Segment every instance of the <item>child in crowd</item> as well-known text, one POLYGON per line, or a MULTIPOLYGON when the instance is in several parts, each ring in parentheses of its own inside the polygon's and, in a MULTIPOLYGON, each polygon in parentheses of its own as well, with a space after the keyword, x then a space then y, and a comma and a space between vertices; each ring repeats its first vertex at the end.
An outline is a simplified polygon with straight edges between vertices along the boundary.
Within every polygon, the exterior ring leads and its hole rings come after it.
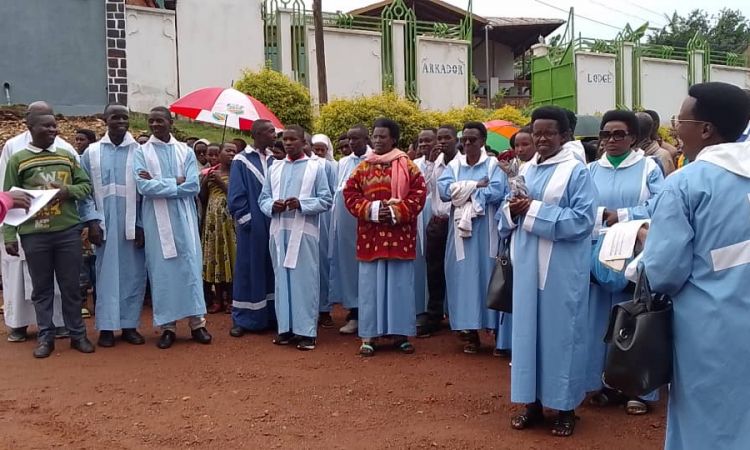
POLYGON ((203 253, 203 278, 205 284, 213 285, 215 292, 214 300, 207 312, 214 314, 223 311, 231 314, 232 288, 232 278, 236 252, 236 239, 233 221, 227 207, 227 195, 231 163, 236 153, 236 145, 230 141, 221 145, 217 157, 218 165, 210 167, 201 182, 201 200, 206 206, 202 233, 203 253))
POLYGON ((215 168, 219 163, 219 155, 221 151, 221 146, 218 144, 211 144, 207 146, 206 160, 206 164, 204 167, 203 171, 207 173, 206 171, 215 168))

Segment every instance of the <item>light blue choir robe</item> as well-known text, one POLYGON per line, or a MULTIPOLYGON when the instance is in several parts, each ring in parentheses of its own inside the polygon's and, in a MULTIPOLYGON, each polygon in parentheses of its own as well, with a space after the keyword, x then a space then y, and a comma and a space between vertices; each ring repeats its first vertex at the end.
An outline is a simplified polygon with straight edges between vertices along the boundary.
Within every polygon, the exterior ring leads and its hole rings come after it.
POLYGON ((331 207, 332 200, 324 165, 303 155, 297 162, 286 159, 276 162, 271 166, 258 202, 263 213, 271 219, 270 253, 275 273, 275 305, 279 334, 289 332, 306 337, 316 337, 320 295, 319 261, 320 257, 319 234, 319 215, 331 207), (300 210, 272 213, 272 207, 275 200, 297 197, 300 202, 300 210), (294 236, 300 236, 295 244, 294 236), (295 248, 299 251, 295 258, 295 248))
POLYGON ((97 296, 95 322, 97 329, 111 331, 138 327, 145 294, 147 276, 144 250, 135 247, 135 226, 141 227, 141 199, 137 192, 135 180, 132 173, 136 151, 140 146, 133 138, 129 132, 119 146, 114 145, 107 134, 99 141, 90 145, 81 158, 81 165, 92 181, 93 193, 81 205, 81 222, 98 220, 103 230, 104 240, 101 246, 95 247, 96 261, 96 286, 97 296))
POLYGON ((584 399, 587 356, 588 301, 591 243, 596 211, 596 191, 587 168, 568 150, 562 150, 557 155, 539 164, 537 155, 520 169, 533 200, 525 216, 512 222, 506 198, 498 214, 501 237, 511 236, 511 256, 513 267, 513 311, 511 391, 511 402, 530 403, 538 399, 544 406, 560 410, 574 409, 584 399))
MULTIPOLYGON (((615 169, 604 154, 599 160, 588 164, 592 179, 598 193, 597 198, 598 207, 593 238, 595 242, 600 238, 599 230, 606 226, 603 215, 604 209, 617 211, 619 222, 650 218, 654 198, 661 190, 664 179, 661 170, 652 158, 644 157, 640 152, 631 151, 630 155, 615 169)), ((632 299, 632 294, 624 292, 612 293, 595 283, 591 283, 589 295, 590 304, 587 391, 600 390, 602 386, 601 377, 603 371, 607 347, 603 339, 609 323, 611 309, 616 304, 632 299)))
POLYGON ((685 449, 747 449, 750 445, 750 390, 748 384, 750 371, 750 230, 750 143, 729 143, 705 148, 693 162, 672 174, 665 180, 664 187, 656 202, 642 260, 653 291, 671 295, 673 302, 673 379, 670 387, 665 448, 670 450, 685 449))
POLYGON ((412 303, 407 300, 414 297, 414 260, 379 259, 371 262, 359 261, 359 290, 361 298, 359 306, 359 319, 358 335, 365 340, 388 335, 401 336, 414 336, 416 332, 416 315, 412 303), (399 300, 404 299, 403 304, 399 300))
POLYGON ((366 153, 360 158, 353 153, 338 161, 337 187, 334 196, 334 201, 331 213, 330 240, 330 274, 329 297, 330 303, 339 303, 348 309, 358 308, 358 296, 359 262, 356 257, 357 221, 348 211, 345 205, 343 194, 343 190, 353 170, 365 159, 366 153))
POLYGON ((427 287, 427 277, 425 253, 426 238, 425 231, 432 216, 431 197, 429 190, 432 185, 430 178, 432 171, 427 169, 425 157, 421 157, 413 161, 425 178, 425 183, 428 189, 428 193, 425 202, 424 207, 420 213, 417 225, 417 239, 416 258, 414 262, 414 270, 415 280, 414 285, 416 314, 419 315, 426 312, 429 297, 427 287))
MULTIPOLYGON (((332 308, 332 304, 329 300, 330 284, 330 268, 331 264, 330 247, 330 232, 332 212, 329 210, 320 215, 320 235, 319 239, 320 255, 320 297, 319 312, 330 312, 332 308)), ((338 165, 336 161, 320 158, 313 154, 312 159, 317 161, 325 166, 325 172, 330 192, 333 193, 337 187, 338 165)))
POLYGON ((170 323, 183 318, 202 315, 206 313, 203 289, 202 270, 202 254, 197 219, 196 205, 194 200, 199 191, 197 163, 194 153, 184 144, 171 137, 167 144, 152 136, 147 143, 136 150, 133 171, 138 191, 142 196, 141 214, 145 237, 145 250, 146 264, 150 282, 153 307, 154 323, 158 326, 170 323), (154 179, 148 180, 138 177, 139 171, 148 171, 154 179), (175 184, 178 176, 186 177, 181 185, 175 184))
POLYGON ((275 320, 274 295, 274 275, 269 248, 269 235, 270 219, 261 212, 258 201, 268 171, 268 167, 275 159, 270 155, 262 154, 255 148, 249 147, 245 151, 235 156, 231 166, 228 194, 228 208, 236 224, 237 253, 234 269, 232 315, 233 324, 247 330, 260 331, 269 328, 275 320))
POLYGON ((495 159, 483 152, 478 163, 473 166, 467 164, 465 155, 459 154, 448 165, 438 180, 438 191, 443 201, 451 201, 450 187, 454 182, 467 180, 478 181, 489 178, 489 187, 476 189, 472 196, 485 212, 472 220, 472 233, 470 238, 462 238, 458 236, 454 218, 456 207, 451 208, 445 258, 446 294, 451 330, 464 330, 497 329, 498 312, 487 308, 486 303, 487 288, 494 269, 498 246, 497 224, 495 216, 497 208, 507 192, 507 178, 495 159), (462 245, 464 254, 463 259, 460 255, 462 245))

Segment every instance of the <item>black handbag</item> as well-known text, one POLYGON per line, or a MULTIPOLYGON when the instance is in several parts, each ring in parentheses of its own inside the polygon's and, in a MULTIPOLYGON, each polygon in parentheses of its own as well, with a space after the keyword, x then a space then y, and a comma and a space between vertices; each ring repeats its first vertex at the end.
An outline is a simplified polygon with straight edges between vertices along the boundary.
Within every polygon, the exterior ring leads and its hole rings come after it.
POLYGON ((487 303, 487 308, 507 313, 512 313, 513 283, 513 274, 510 256, 510 240, 506 239, 503 244, 503 248, 498 255, 491 279, 488 288, 486 301, 487 303))
POLYGON ((672 302, 668 296, 652 293, 642 266, 640 266, 633 300, 615 305, 611 313, 609 325, 604 340, 609 346, 602 380, 605 386, 618 390, 629 396, 641 397, 671 382, 673 361, 672 302))

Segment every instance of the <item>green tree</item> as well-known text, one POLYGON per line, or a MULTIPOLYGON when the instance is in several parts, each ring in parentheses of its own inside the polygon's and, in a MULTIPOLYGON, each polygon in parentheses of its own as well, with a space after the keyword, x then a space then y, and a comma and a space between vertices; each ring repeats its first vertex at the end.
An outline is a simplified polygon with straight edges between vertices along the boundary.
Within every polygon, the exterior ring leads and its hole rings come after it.
POLYGON ((669 20, 668 25, 647 39, 650 44, 665 45, 675 47, 687 47, 688 43, 696 34, 700 34, 706 38, 710 44, 712 50, 737 53, 743 53, 750 44, 750 21, 744 16, 740 10, 735 10, 724 8, 716 15, 710 15, 706 11, 698 9, 692 11, 686 16, 680 16, 675 12, 669 20))

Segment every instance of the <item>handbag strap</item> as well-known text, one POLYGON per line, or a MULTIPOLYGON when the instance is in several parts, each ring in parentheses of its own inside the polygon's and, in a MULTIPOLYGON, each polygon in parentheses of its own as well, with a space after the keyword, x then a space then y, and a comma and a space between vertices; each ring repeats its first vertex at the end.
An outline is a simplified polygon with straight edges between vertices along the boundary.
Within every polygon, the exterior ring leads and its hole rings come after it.
POLYGON ((653 297, 648 279, 645 271, 645 267, 642 261, 638 265, 638 276, 634 293, 634 303, 645 303, 647 311, 652 311, 653 297))

